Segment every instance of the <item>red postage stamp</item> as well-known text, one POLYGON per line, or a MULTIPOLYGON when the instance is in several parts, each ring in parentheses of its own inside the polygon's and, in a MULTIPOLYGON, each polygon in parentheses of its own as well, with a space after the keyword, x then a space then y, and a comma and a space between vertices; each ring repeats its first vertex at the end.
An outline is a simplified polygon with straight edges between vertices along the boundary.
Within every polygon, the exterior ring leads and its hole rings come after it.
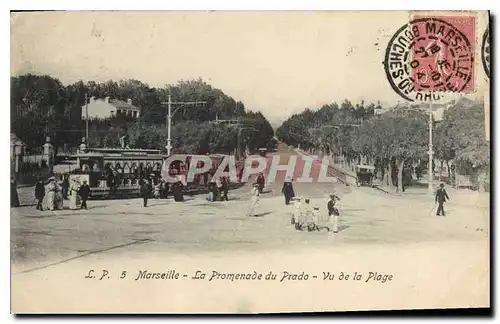
POLYGON ((385 62, 387 75, 394 90, 404 98, 411 101, 431 99, 437 94, 445 92, 452 92, 469 93, 474 91, 474 79, 475 75, 474 66, 475 42, 475 17, 462 15, 456 16, 430 16, 422 14, 412 15, 410 22, 399 29, 392 38, 387 49, 385 62))

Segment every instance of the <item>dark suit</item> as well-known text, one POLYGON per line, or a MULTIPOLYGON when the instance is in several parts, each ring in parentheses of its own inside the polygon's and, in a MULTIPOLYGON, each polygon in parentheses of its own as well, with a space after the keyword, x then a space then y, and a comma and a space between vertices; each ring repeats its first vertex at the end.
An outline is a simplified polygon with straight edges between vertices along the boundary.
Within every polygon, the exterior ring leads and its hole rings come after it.
POLYGON ((285 203, 287 206, 290 202, 291 198, 292 198, 295 196, 292 183, 290 182, 284 182, 281 192, 284 194, 285 198, 285 203))
POLYGON ((147 202, 149 197, 150 197, 152 189, 152 187, 148 181, 144 181, 143 179, 143 181, 140 188, 140 193, 143 200, 144 207, 147 207, 147 202))
POLYGON ((81 209, 85 208, 86 210, 87 208, 87 203, 86 203, 91 192, 90 188, 88 184, 84 184, 80 186, 79 190, 79 194, 82 200, 81 205, 81 209))
POLYGON ((327 205, 329 216, 333 215, 335 216, 339 216, 339 212, 337 208, 335 207, 335 203, 337 203, 333 200, 329 200, 327 205))
POLYGON ((442 216, 445 216, 444 207, 443 205, 446 200, 449 200, 449 196, 447 194, 446 190, 443 188, 439 188, 436 193, 435 201, 439 204, 438 207, 436 215, 438 215, 442 214, 442 216))
POLYGON ((40 210, 44 210, 43 209, 42 203, 45 195, 45 188, 43 184, 44 183, 38 182, 35 187, 35 197, 38 201, 37 204, 36 209, 40 210))

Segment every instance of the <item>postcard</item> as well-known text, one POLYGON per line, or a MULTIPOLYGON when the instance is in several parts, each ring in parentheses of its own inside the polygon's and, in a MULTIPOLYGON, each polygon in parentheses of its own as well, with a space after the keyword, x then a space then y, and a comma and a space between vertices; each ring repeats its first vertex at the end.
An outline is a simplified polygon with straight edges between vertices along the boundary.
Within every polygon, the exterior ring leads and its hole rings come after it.
POLYGON ((42 11, 11 13, 11 312, 17 314, 106 314, 258 314, 464 308, 490 309, 490 54, 489 11, 42 11))

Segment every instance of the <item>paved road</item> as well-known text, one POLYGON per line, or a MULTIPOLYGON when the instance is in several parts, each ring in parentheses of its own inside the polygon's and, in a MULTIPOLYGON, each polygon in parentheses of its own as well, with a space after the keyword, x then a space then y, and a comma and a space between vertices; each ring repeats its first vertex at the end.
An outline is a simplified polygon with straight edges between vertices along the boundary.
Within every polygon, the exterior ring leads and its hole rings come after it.
MULTIPOLYGON (((294 188, 298 194, 312 198, 312 204, 319 206, 324 216, 328 193, 335 192, 342 196, 341 207, 342 218, 341 231, 337 236, 324 232, 316 233, 296 232, 289 223, 292 206, 285 206, 280 190, 285 174, 280 172, 273 183, 267 184, 258 212, 260 217, 248 218, 244 216, 249 204, 249 185, 230 192, 230 202, 209 203, 201 196, 189 197, 185 203, 176 203, 171 200, 152 200, 149 207, 144 208, 140 199, 97 201, 89 201, 89 211, 37 211, 31 204, 32 188, 20 189, 21 200, 26 206, 11 210, 11 243, 12 263, 23 268, 34 267, 96 252, 95 255, 107 253, 119 254, 142 253, 146 251, 159 251, 163 253, 178 253, 211 252, 234 250, 256 250, 281 249, 291 246, 308 246, 350 243, 404 243, 424 241, 487 239, 489 224, 488 199, 474 199, 478 195, 466 193, 447 206, 449 217, 437 218, 432 213, 433 201, 424 194, 412 193, 402 197, 392 196, 367 188, 347 187, 340 183, 297 183, 294 188), (470 205, 462 201, 476 201, 470 205)), ((299 158, 294 173, 294 179, 300 177, 304 160, 299 158)), ((279 151, 280 164, 285 164, 293 154, 279 151)), ((311 174, 316 181, 320 167, 319 163, 313 163, 311 174)))
MULTIPOLYGON (((284 181, 287 174, 287 170, 279 170, 276 167, 282 168, 287 165, 294 165, 293 171, 290 174, 293 180, 295 193, 300 196, 312 198, 321 198, 326 197, 332 193, 343 195, 351 192, 351 188, 338 181, 334 182, 325 182, 319 181, 322 168, 320 161, 312 161, 312 163, 302 155, 286 151, 281 151, 267 155, 266 161, 266 166, 263 172, 266 180, 266 186, 264 190, 264 195, 271 196, 276 196, 281 195, 281 189, 284 181), (310 178, 312 182, 302 182, 298 181, 302 176, 310 178), (273 169, 273 160, 276 166, 273 169), (305 165, 310 163, 310 168, 305 165), (296 159, 294 164, 292 159, 296 159), (271 176, 274 172, 275 176, 271 176)), ((248 186, 238 189, 237 193, 250 190, 248 186)))

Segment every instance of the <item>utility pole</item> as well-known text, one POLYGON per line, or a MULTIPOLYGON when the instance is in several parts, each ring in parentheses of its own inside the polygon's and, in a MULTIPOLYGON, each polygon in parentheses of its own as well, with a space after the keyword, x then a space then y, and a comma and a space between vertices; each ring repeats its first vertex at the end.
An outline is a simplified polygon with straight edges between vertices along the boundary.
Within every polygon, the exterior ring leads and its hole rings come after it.
POLYGON ((85 96, 85 100, 86 114, 86 138, 85 136, 87 147, 89 144, 89 130, 88 113, 88 96, 86 92, 85 96))
MULTIPOLYGON (((428 152, 429 159, 428 164, 428 190, 431 195, 433 194, 433 137, 433 105, 432 100, 430 103, 429 101, 428 116, 429 137, 428 152)), ((425 114, 424 108, 403 108, 406 110, 410 110, 417 111, 423 114, 425 114)), ((440 104, 436 104, 437 107, 441 106, 440 104)))
POLYGON ((168 104, 167 123, 167 133, 168 131, 167 144, 166 148, 167 150, 167 155, 170 156, 171 148, 172 148, 171 143, 171 107, 172 105, 171 96, 169 93, 168 98, 168 104))
POLYGON ((167 151, 167 155, 170 155, 172 146, 171 145, 171 120, 173 116, 177 110, 172 111, 172 105, 188 105, 205 104, 206 102, 207 101, 203 101, 181 102, 172 102, 171 96, 169 93, 168 98, 168 102, 164 102, 161 104, 167 104, 168 106, 167 119, 167 133, 168 131, 167 139, 167 143, 166 147, 167 151))

